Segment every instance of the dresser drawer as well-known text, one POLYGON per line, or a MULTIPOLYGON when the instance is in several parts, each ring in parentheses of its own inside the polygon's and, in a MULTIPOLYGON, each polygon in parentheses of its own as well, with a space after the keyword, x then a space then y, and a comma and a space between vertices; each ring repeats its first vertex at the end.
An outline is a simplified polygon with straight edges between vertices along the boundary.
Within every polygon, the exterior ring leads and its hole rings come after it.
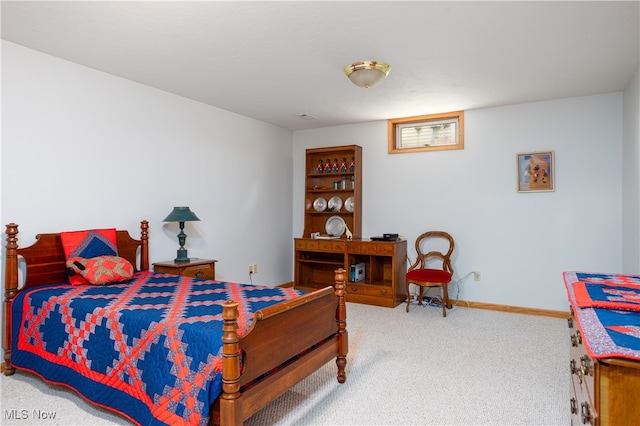
POLYGON ((568 321, 569 327, 570 353, 569 368, 571 375, 571 388, 570 407, 572 422, 573 424, 596 425, 596 412, 593 410, 596 405, 595 397, 594 362, 589 356, 585 347, 581 333, 577 326, 573 312, 568 321))

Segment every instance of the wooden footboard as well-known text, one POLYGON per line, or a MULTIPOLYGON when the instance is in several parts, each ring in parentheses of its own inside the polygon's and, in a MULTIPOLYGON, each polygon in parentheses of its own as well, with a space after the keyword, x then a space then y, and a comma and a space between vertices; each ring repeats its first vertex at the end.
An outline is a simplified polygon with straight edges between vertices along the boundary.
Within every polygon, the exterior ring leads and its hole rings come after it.
POLYGON ((335 289, 328 287, 292 300, 278 304, 257 312, 251 328, 247 334, 240 339, 237 332, 238 302, 228 301, 224 303, 223 372, 223 392, 214 406, 212 422, 223 426, 238 425, 300 381, 333 359, 337 360, 337 382, 343 383, 346 379, 345 371, 348 340, 346 325, 345 283, 346 270, 340 269, 335 272, 335 289))

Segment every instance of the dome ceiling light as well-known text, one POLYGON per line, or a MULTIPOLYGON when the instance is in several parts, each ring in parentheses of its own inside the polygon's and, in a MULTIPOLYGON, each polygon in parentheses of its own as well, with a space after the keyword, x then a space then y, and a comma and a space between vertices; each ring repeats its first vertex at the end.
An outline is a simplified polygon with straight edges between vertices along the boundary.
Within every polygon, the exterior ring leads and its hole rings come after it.
POLYGON ((379 84, 389 73, 391 69, 390 65, 384 62, 378 61, 358 61, 346 66, 343 71, 355 85, 364 88, 370 88, 379 84))

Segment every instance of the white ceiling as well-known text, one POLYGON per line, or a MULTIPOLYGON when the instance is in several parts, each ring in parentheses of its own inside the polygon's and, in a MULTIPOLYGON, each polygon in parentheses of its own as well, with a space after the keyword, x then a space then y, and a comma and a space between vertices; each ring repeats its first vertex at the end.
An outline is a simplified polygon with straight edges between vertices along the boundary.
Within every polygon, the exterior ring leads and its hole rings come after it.
POLYGON ((237 113, 294 130, 595 94, 623 90, 639 64, 640 1, 499 2, 337 1, 251 2, 85 1, 2 1, 2 39, 83 65, 237 113), (355 87, 343 73, 343 66, 358 60, 380 60, 390 63, 393 69, 385 81, 373 89, 355 87), (296 116, 304 112, 318 119, 306 120, 296 116))

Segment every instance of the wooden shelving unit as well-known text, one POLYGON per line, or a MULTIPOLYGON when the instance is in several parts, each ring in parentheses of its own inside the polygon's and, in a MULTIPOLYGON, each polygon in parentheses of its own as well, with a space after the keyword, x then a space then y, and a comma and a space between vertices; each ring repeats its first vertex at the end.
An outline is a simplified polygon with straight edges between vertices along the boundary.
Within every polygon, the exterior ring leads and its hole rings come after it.
MULTIPOLYGON (((355 238, 360 238, 361 234, 362 174, 362 147, 355 145, 310 149, 306 151, 304 228, 303 237, 310 238, 312 233, 328 234, 327 223, 332 217, 337 216, 342 219, 355 238), (340 200, 341 206, 339 210, 330 210, 331 199, 335 197, 340 200), (327 207, 319 212, 317 206, 322 205, 322 200, 326 201, 327 207)), ((346 239, 347 233, 340 234, 340 239, 346 239)))

